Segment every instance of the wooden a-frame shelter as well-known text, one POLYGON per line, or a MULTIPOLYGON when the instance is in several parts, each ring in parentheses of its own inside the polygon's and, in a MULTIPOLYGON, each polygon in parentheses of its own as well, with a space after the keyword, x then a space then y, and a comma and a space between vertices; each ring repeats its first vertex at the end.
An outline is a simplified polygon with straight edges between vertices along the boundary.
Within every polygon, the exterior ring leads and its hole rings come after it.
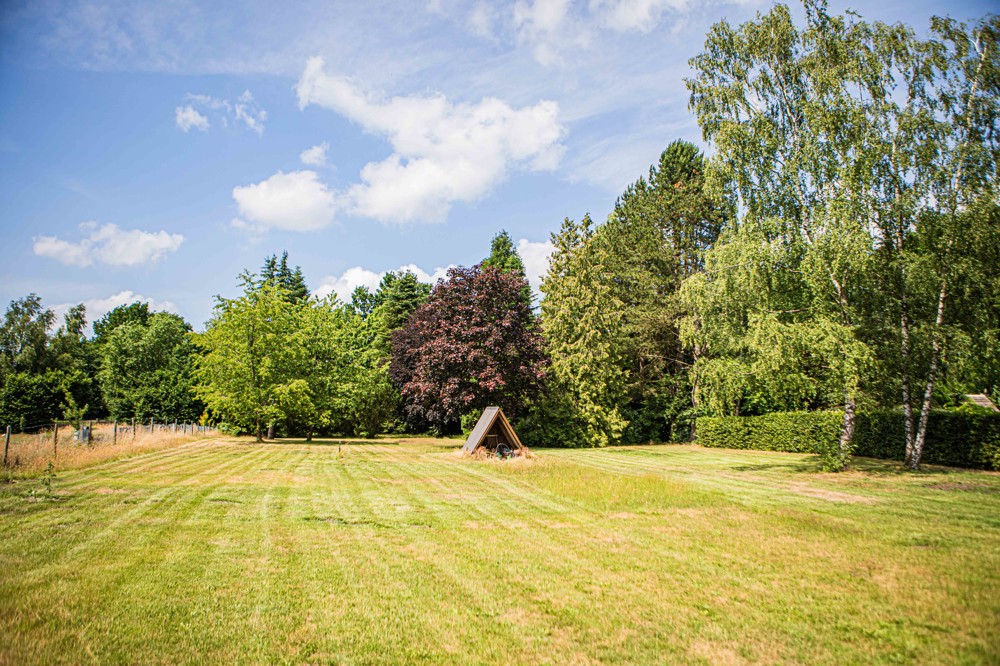
POLYGON ((490 406, 485 409, 482 415, 462 448, 462 452, 466 454, 473 454, 478 450, 482 449, 495 453, 506 449, 515 455, 521 455, 527 450, 521 442, 500 407, 490 406))

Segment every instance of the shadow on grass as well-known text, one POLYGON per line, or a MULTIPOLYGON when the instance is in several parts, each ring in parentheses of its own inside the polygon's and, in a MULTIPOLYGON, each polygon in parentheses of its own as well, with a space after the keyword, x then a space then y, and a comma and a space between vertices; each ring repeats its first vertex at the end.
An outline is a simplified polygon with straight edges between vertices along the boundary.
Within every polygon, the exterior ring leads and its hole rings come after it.
MULTIPOLYGON (((879 477, 926 476, 934 477, 961 474, 978 473, 982 470, 946 467, 937 465, 924 465, 916 472, 910 470, 899 461, 895 461, 862 457, 852 457, 846 471, 863 473, 867 475, 879 477)), ((765 471, 781 471, 793 473, 823 473, 821 458, 817 455, 798 462, 764 462, 736 465, 731 468, 736 471, 746 472, 765 471)))
POLYGON ((265 440, 262 444, 281 446, 318 446, 322 447, 337 446, 363 446, 386 445, 397 446, 402 443, 402 439, 371 439, 349 438, 315 438, 309 442, 303 438, 277 438, 273 440, 265 440))
POLYGON ((265 440, 262 444, 272 446, 284 446, 337 447, 347 450, 351 448, 362 448, 376 446, 393 446, 418 445, 444 451, 456 450, 462 446, 464 440, 424 437, 393 436, 372 439, 337 437, 329 437, 315 438, 311 441, 307 441, 303 438, 280 438, 272 440, 265 440))
POLYGON ((960 474, 982 474, 983 470, 942 466, 938 465, 922 465, 919 470, 913 471, 908 468, 900 461, 877 459, 857 456, 851 459, 848 469, 861 472, 875 476, 900 476, 904 475, 917 476, 936 476, 960 474))
POLYGON ((795 463, 781 463, 767 462, 736 465, 732 467, 733 470, 743 472, 770 471, 779 471, 799 473, 814 473, 822 471, 818 456, 814 460, 810 459, 795 463))

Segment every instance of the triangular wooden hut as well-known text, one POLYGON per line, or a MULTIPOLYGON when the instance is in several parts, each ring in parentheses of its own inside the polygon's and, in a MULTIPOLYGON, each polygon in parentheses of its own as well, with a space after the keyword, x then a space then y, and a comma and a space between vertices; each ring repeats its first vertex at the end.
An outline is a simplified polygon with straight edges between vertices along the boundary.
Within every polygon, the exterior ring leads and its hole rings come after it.
POLYGON ((472 454, 481 449, 495 453, 499 451, 502 455, 505 451, 519 456, 527 450, 519 439, 500 407, 492 406, 486 408, 464 445, 462 449, 463 453, 472 454))

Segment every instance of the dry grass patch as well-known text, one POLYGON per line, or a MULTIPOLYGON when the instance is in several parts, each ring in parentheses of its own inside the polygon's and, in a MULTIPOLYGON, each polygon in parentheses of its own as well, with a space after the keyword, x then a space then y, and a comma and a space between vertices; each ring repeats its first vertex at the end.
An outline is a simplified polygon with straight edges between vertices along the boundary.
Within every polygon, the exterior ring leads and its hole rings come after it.
POLYGON ((27 435, 12 435, 7 456, 8 466, 3 472, 8 479, 43 474, 51 462, 55 471, 85 468, 101 463, 171 448, 206 439, 204 434, 198 435, 180 432, 161 431, 147 432, 140 429, 133 438, 132 433, 122 434, 115 440, 112 426, 108 424, 95 425, 91 443, 73 441, 73 428, 66 426, 60 427, 57 436, 53 430, 27 435))

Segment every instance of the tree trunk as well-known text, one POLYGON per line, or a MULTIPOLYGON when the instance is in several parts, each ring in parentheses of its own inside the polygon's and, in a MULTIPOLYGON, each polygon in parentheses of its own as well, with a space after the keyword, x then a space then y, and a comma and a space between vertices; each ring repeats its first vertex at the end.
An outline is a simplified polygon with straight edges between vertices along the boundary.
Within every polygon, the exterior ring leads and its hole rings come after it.
POLYGON ((270 440, 274 440, 275 428, 274 424, 269 424, 267 432, 267 439, 270 440))
POLYGON ((263 441, 262 436, 262 429, 260 423, 258 422, 255 429, 256 441, 257 443, 261 443, 263 441))
POLYGON ((902 299, 902 309, 900 323, 901 382, 904 419, 905 447, 904 462, 909 465, 914 453, 914 427, 913 408, 909 374, 910 370, 910 340, 908 302, 904 292, 902 299))
MULTIPOLYGON (((692 419, 689 437, 689 441, 694 442, 697 438, 697 410, 699 405, 697 395, 698 383, 697 372, 691 372, 692 379, 691 398, 692 410, 696 417, 692 419)), ((701 354, 701 348, 699 344, 695 343, 693 351, 693 360, 692 366, 693 368, 701 354)))
POLYGON ((313 430, 310 426, 307 431, 306 442, 312 442, 313 434, 313 430))
POLYGON ((844 409, 841 432, 838 448, 838 455, 841 470, 845 468, 851 453, 856 424, 856 402, 853 396, 849 394, 845 396, 844 409))
POLYGON ((912 455, 907 461, 907 466, 912 470, 919 469, 922 454, 922 450, 926 440, 927 429, 933 394, 941 351, 941 343, 940 334, 943 323, 947 292, 946 283, 942 283, 939 295, 935 325, 932 336, 932 354, 926 384, 918 429, 915 436, 912 455))

